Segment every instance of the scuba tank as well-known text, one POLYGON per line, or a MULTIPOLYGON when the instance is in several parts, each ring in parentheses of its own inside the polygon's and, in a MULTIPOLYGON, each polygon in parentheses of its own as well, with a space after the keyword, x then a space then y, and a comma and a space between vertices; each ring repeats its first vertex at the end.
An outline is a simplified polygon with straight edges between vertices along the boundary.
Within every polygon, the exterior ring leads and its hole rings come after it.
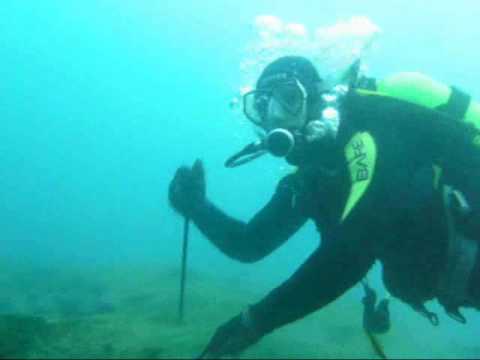
POLYGON ((360 78, 357 84, 357 90, 361 93, 375 92, 380 95, 392 97, 421 106, 443 112, 448 115, 456 119, 473 125, 476 129, 480 130, 480 103, 472 101, 471 96, 454 86, 449 86, 435 80, 421 73, 415 72, 401 72, 385 78, 381 80, 377 80, 370 78, 360 78))

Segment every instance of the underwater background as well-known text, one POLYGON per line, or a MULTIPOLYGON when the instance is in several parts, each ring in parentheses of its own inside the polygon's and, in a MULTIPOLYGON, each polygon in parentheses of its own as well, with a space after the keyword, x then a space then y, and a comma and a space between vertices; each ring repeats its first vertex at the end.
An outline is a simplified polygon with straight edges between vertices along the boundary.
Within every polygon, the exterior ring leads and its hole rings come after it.
MULTIPOLYGON (((281 161, 267 156, 241 168, 227 169, 222 165, 226 158, 256 137, 249 123, 229 105, 243 83, 241 64, 255 32, 252 28, 258 15, 270 15, 311 28, 330 26, 357 16, 367 17, 382 30, 366 60, 369 75, 380 77, 399 71, 419 71, 445 83, 456 85, 480 100, 478 1, 460 0, 454 2, 390 0, 286 1, 248 0, 170 1, 56 0, 28 1, 2 0, 0 14, 0 357, 110 357, 192 358, 199 354, 217 326, 258 300, 288 277, 317 246, 320 238, 311 222, 280 249, 257 264, 240 264, 222 255, 195 228, 191 227, 184 324, 177 323, 183 220, 167 205, 167 187, 177 167, 201 158, 205 161, 208 198, 233 216, 246 221, 269 199, 279 178, 289 171, 281 161)), ((324 310, 275 332, 243 354, 243 358, 271 357, 370 358, 376 356, 362 330, 362 290, 357 286, 324 310)), ((388 357, 479 358, 480 315, 467 309, 468 325, 461 325, 447 317, 436 303, 429 305, 439 313, 441 325, 437 328, 397 300, 391 303, 393 330, 380 338, 388 357)), ((380 294, 384 295, 377 264, 368 277, 380 294)))

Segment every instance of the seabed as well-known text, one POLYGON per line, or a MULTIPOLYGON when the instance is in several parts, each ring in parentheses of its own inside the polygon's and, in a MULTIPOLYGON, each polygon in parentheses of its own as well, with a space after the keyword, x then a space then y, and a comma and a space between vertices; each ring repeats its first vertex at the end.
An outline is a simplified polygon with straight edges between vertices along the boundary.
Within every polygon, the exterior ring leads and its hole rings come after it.
MULTIPOLYGON (((259 299, 261 295, 239 289, 230 281, 220 280, 209 274, 189 272, 186 291, 185 318, 181 323, 178 319, 179 270, 171 267, 161 267, 157 265, 113 265, 97 266, 87 269, 76 266, 3 265, 0 274, 0 358, 195 358, 201 351, 218 325, 235 315, 247 304, 259 299)), ((377 357, 361 327, 361 303, 350 299, 341 299, 325 309, 303 320, 279 330, 269 336, 240 356, 244 358, 372 358, 377 357)), ((393 327, 389 334, 378 337, 389 358, 479 358, 480 346, 468 346, 452 341, 445 341, 444 335, 421 319, 409 320, 393 316, 393 327)))

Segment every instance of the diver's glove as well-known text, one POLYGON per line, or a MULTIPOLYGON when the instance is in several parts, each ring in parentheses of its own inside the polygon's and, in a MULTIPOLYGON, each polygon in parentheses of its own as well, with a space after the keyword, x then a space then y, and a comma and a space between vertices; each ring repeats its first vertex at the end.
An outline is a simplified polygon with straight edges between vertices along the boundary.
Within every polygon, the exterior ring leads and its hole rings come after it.
POLYGON ((264 335, 260 334, 255 327, 251 312, 247 307, 247 309, 218 328, 208 344, 198 359, 219 358, 226 356, 235 356, 242 352, 252 345, 258 342, 264 335))
POLYGON ((382 299, 376 306, 376 301, 377 297, 376 293, 366 282, 362 282, 365 291, 365 295, 362 301, 364 305, 363 318, 363 326, 366 331, 370 333, 377 334, 383 334, 389 331, 391 325, 390 321, 389 302, 389 298, 382 299))
POLYGON ((197 159, 192 167, 182 166, 176 172, 174 177, 169 186, 169 200, 171 205, 176 211, 182 215, 189 217, 200 207, 205 204, 206 198, 206 191, 205 174, 203 164, 201 160, 197 159))
POLYGON ((363 287, 365 292, 365 294, 362 300, 362 303, 367 307, 375 307, 376 302, 377 298, 376 292, 365 282, 362 282, 363 287))

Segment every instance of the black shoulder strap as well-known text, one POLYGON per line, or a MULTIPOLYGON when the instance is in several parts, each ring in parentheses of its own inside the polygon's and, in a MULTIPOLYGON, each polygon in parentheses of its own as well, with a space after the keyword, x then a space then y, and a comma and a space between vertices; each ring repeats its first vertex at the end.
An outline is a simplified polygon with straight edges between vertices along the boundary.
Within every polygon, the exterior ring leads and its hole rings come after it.
POLYGON ((437 107, 436 110, 443 112, 452 117, 458 120, 462 120, 464 118, 470 104, 471 98, 470 96, 461 90, 453 86, 452 86, 450 95, 447 103, 437 107))
POLYGON ((356 89, 362 89, 372 91, 377 91, 377 79, 369 77, 363 76, 361 77, 360 77, 355 85, 356 89))
POLYGON ((357 88, 363 89, 371 91, 377 91, 377 88, 376 79, 371 77, 366 77, 364 76, 359 78, 356 85, 354 86, 357 88))

